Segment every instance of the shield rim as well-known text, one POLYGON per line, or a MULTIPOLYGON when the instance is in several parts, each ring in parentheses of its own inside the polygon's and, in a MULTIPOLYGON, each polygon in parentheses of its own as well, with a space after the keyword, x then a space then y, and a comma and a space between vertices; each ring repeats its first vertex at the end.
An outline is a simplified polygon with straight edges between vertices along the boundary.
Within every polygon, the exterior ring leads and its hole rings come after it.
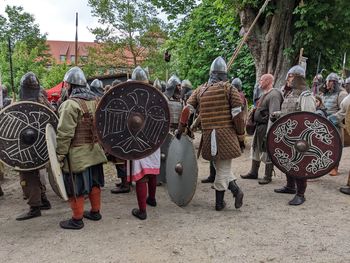
POLYGON ((332 169, 338 165, 341 159, 343 150, 342 141, 339 133, 334 125, 326 118, 318 114, 311 112, 304 111, 300 111, 296 112, 288 113, 280 118, 275 122, 272 124, 267 135, 267 143, 269 142, 269 138, 271 137, 273 133, 271 132, 281 121, 280 120, 288 119, 291 116, 299 115, 304 114, 308 114, 313 115, 319 118, 326 120, 330 125, 335 130, 337 135, 335 135, 336 139, 340 143, 341 147, 339 147, 339 156, 328 168, 324 170, 324 174, 316 176, 296 176, 289 174, 278 163, 274 162, 274 158, 271 157, 270 147, 267 147, 267 152, 270 159, 275 166, 281 171, 285 174, 294 178, 299 179, 314 179, 319 178, 329 173, 332 169))
MULTIPOLYGON (((97 131, 97 127, 96 122, 97 122, 96 113, 100 110, 101 106, 101 103, 104 97, 109 95, 115 90, 122 87, 124 85, 129 85, 133 83, 147 86, 152 89, 157 93, 161 95, 167 103, 167 100, 164 94, 160 91, 151 85, 147 83, 145 83, 141 81, 132 81, 134 80, 130 81, 123 82, 115 86, 108 90, 98 102, 95 113, 95 118, 94 116, 93 125, 97 131)), ((162 145, 165 140, 166 136, 165 135, 160 144, 145 155, 135 158, 125 158, 125 156, 118 156, 113 153, 115 152, 110 151, 110 147, 105 147, 99 133, 97 132, 96 131, 97 136, 96 136, 99 143, 103 148, 106 152, 115 157, 124 160, 139 160, 148 156, 152 154, 162 145)), ((168 106, 167 108, 166 113, 168 121, 167 125, 168 135, 170 128, 170 114, 168 106)))
MULTIPOLYGON (((49 176, 49 183, 52 189, 56 194, 58 196, 65 201, 68 201, 68 197, 65 187, 64 190, 65 190, 64 193, 60 187, 59 187, 57 182, 57 178, 54 174, 51 163, 55 161, 58 162, 56 153, 54 156, 56 156, 56 160, 52 160, 50 157, 50 153, 49 155, 49 167, 51 174, 51 176, 49 172, 48 178, 49 176), (50 176, 51 177, 51 178, 57 186, 53 187, 50 180, 50 176), (54 189, 55 187, 58 192, 59 190, 59 195, 54 189)), ((48 136, 49 132, 47 131, 52 130, 55 135, 57 136, 57 135, 53 126, 49 123, 46 125, 45 132, 45 138, 47 145, 49 145, 48 142, 50 139, 48 136)), ((60 169, 61 172, 60 177, 62 178, 63 186, 64 184, 62 169, 60 169)), ((49 150, 49 146, 47 146, 48 148, 48 152, 49 150)), ((54 142, 53 145, 54 147, 54 142)))
POLYGON ((162 147, 165 142, 166 142, 168 137, 169 137, 169 142, 166 149, 166 159, 163 161, 161 160, 160 172, 158 176, 157 177, 157 182, 166 183, 166 162, 169 150, 170 144, 172 141, 174 137, 174 135, 170 132, 169 132, 160 148, 161 148, 161 157, 162 159, 162 147), (162 171, 164 174, 164 176, 162 176, 162 171), (162 166, 163 163, 163 168, 162 166))
MULTIPOLYGON (((55 117, 55 118, 57 121, 57 126, 59 121, 59 120, 57 116, 54 111, 53 111, 48 107, 45 105, 38 102, 32 101, 17 101, 19 102, 14 102, 0 110, 0 116, 3 112, 4 111, 11 107, 15 105, 22 104, 35 104, 43 107, 52 112, 55 117)), ((1 159, 0 158, 0 162, 4 164, 6 166, 12 168, 16 171, 31 171, 43 168, 44 167, 48 164, 49 160, 49 159, 43 164, 35 168, 26 169, 20 168, 17 166, 13 167, 8 164, 1 159)))
MULTIPOLYGON (((195 184, 193 185, 193 189, 192 194, 185 203, 179 204, 176 202, 170 194, 169 191, 169 182, 171 182, 172 181, 167 178, 171 175, 167 172, 168 171, 168 167, 170 167, 170 165, 168 165, 168 159, 167 157, 166 163, 166 182, 167 180, 166 187, 168 195, 173 203, 180 207, 184 207, 186 206, 192 201, 194 196, 196 192, 198 181, 198 170, 199 172, 198 166, 198 162, 197 160, 195 148, 193 144, 193 140, 188 136, 186 135, 182 135, 181 138, 185 138, 192 146, 193 152, 192 150, 193 158, 196 162, 195 171, 193 171, 195 175, 195 184)), ((174 140, 179 140, 174 136, 172 140, 169 145, 169 151, 174 140)))

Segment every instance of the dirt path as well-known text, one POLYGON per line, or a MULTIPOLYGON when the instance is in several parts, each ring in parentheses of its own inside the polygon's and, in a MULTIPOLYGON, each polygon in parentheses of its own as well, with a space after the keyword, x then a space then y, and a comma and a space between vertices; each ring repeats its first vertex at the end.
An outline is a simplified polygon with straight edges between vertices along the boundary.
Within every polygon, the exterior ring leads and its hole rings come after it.
MULTIPOLYGON (((210 185, 198 182, 197 191, 191 203, 185 208, 178 207, 170 201, 163 186, 157 188, 158 207, 148 209, 148 220, 141 221, 131 216, 131 209, 137 206, 135 191, 122 195, 113 195, 109 193, 115 182, 114 171, 111 165, 106 166, 107 176, 103 196, 102 220, 98 222, 85 221, 85 228, 80 231, 67 231, 59 228, 58 221, 70 217, 70 210, 67 204, 56 197, 50 188, 48 194, 54 208, 43 212, 43 216, 29 221, 17 222, 14 218, 27 208, 19 188, 18 177, 14 175, 8 175, 3 183, 5 197, 0 198, 0 262, 141 262, 305 262, 350 262, 350 244, 349 211, 350 197, 339 193, 338 188, 345 183, 350 166, 350 149, 345 147, 340 167, 340 175, 336 177, 325 176, 309 183, 306 195, 307 202, 299 207, 291 207, 286 204, 293 196, 273 193, 273 189, 282 186, 286 181, 279 171, 272 183, 265 186, 258 185, 257 181, 239 179, 238 183, 245 192, 244 206, 239 210, 234 209, 232 195, 227 192, 225 198, 228 205, 223 212, 215 212, 214 207, 214 190, 210 189, 210 185)), ((247 172, 250 166, 249 150, 244 155, 234 161, 234 171, 237 175, 247 172)), ((208 176, 209 162, 199 159, 199 180, 208 176)))

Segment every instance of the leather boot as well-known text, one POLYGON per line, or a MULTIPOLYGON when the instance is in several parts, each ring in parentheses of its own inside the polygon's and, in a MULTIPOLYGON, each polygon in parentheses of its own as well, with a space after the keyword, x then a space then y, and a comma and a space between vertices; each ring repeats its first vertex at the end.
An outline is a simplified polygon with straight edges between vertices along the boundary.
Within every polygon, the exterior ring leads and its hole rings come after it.
POLYGON ((30 207, 30 208, 29 212, 19 215, 16 219, 18 221, 28 220, 29 219, 41 216, 41 214, 40 207, 30 207))
POLYGON ((274 192, 279 193, 291 194, 295 194, 296 193, 296 189, 294 188, 290 188, 286 186, 282 186, 284 187, 278 189, 274 189, 274 192))
POLYGON ((84 223, 82 219, 76 219, 72 218, 67 220, 62 221, 59 223, 60 227, 64 229, 77 230, 82 229, 84 227, 84 223))
POLYGON ((293 205, 295 206, 303 204, 305 202, 305 198, 304 195, 302 195, 296 194, 292 200, 290 202, 289 200, 289 205, 293 205))
POLYGON ((350 195, 350 187, 341 187, 340 190, 340 192, 345 194, 350 195))
POLYGON ((213 183, 215 180, 216 175, 216 171, 213 161, 210 161, 210 176, 209 174, 208 178, 201 180, 202 183, 213 183))
POLYGON ((135 209, 132 209, 132 215, 140 219, 140 220, 144 220, 147 219, 147 215, 146 211, 142 211, 137 208, 133 208, 135 209))
POLYGON ((102 219, 102 216, 99 211, 95 212, 91 211, 84 211, 83 217, 93 221, 98 221, 102 219))
POLYGON ((259 179, 258 183, 262 185, 269 184, 272 180, 272 175, 273 169, 274 167, 272 163, 270 163, 265 165, 265 174, 264 178, 260 179, 259 179))
POLYGON ((47 198, 46 196, 47 195, 41 197, 42 206, 41 204, 40 209, 41 210, 47 210, 51 209, 51 204, 47 198))
POLYGON ((224 197, 225 191, 220 191, 216 190, 216 194, 215 209, 216 211, 220 211, 224 209, 226 205, 225 200, 224 202, 224 197))
POLYGON ((260 161, 252 160, 252 164, 251 169, 248 173, 249 174, 244 175, 240 175, 241 178, 244 179, 258 179, 258 173, 260 165, 260 161))
POLYGON ((128 182, 127 183, 127 178, 128 177, 125 176, 121 177, 122 182, 118 188, 118 186, 114 189, 111 190, 111 193, 114 194, 129 193, 130 191, 130 186, 128 182))
POLYGON ((236 181, 231 181, 228 188, 232 193, 235 200, 235 207, 236 209, 240 208, 243 204, 243 196, 244 196, 243 192, 238 186, 236 183, 236 181))

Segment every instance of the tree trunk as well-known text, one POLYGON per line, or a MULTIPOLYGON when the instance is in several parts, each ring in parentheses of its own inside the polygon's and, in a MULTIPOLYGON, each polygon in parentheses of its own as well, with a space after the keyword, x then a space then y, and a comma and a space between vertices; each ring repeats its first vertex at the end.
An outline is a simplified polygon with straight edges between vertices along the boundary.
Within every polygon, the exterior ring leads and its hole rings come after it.
MULTIPOLYGON (((286 75, 288 70, 295 62, 285 54, 286 49, 291 48, 293 39, 292 32, 292 18, 294 9, 299 2, 299 0, 273 0, 269 5, 275 7, 274 13, 265 17, 266 18, 261 17, 253 28, 250 35, 247 40, 247 44, 251 52, 255 62, 256 74, 256 82, 260 79, 261 75, 269 73, 275 76, 275 87, 280 87, 284 84, 286 75)), ((258 10, 248 7, 247 7, 240 11, 240 20, 246 32, 252 23, 258 12, 258 10)))

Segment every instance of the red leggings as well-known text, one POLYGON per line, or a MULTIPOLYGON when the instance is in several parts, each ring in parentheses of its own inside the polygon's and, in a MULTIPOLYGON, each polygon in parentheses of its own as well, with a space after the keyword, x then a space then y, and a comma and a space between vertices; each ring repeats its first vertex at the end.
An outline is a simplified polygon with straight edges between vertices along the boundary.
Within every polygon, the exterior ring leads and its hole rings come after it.
POLYGON ((156 175, 148 175, 148 182, 143 181, 142 179, 136 182, 136 193, 138 202, 139 210, 143 212, 147 211, 146 210, 147 189, 147 183, 148 185, 148 194, 150 199, 155 199, 155 198, 157 179, 156 175))

